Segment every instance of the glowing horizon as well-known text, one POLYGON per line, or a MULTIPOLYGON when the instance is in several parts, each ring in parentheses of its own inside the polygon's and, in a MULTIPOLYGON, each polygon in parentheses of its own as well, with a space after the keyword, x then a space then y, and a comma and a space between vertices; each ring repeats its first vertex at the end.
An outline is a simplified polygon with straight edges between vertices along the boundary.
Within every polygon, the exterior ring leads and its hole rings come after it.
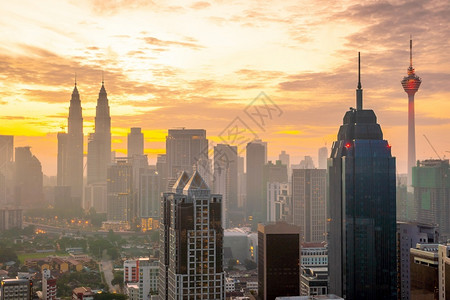
POLYGON ((126 136, 130 127, 142 127, 145 137, 145 150, 153 164, 157 154, 164 152, 167 129, 179 127, 206 129, 209 140, 220 142, 219 134, 237 117, 245 118, 246 106, 263 91, 280 109, 283 115, 272 119, 262 129, 248 119, 244 119, 259 138, 268 142, 269 160, 275 160, 282 149, 291 155, 291 163, 297 164, 306 154, 312 156, 317 164, 317 150, 326 144, 330 149, 347 108, 354 106, 357 81, 357 52, 361 51, 362 86, 364 90, 364 107, 374 109, 384 134, 397 158, 397 173, 406 173, 407 157, 407 97, 400 83, 409 66, 409 36, 414 33, 414 65, 423 82, 415 98, 416 120, 417 160, 437 157, 421 135, 426 134, 442 157, 450 148, 450 140, 445 138, 450 130, 450 107, 448 86, 450 53, 441 50, 448 47, 450 31, 445 15, 450 11, 450 2, 427 0, 411 5, 412 1, 367 1, 354 5, 352 1, 266 1, 201 1, 197 2, 175 1, 160 3, 138 0, 102 1, 31 1, 0 2, 2 32, 0 50, 0 134, 15 136, 15 147, 28 145, 41 162, 46 175, 56 175, 57 132, 66 129, 69 101, 73 88, 75 72, 83 110, 85 140, 93 130, 96 100, 100 89, 103 71, 110 104, 113 140, 112 149, 120 153, 126 152, 126 136))

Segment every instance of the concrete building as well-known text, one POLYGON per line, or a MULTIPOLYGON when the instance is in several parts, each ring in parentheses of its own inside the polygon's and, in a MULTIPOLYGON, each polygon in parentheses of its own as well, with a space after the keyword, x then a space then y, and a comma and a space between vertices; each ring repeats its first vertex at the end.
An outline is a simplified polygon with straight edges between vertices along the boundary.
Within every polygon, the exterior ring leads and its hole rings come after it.
POLYGON ((127 290, 129 298, 136 297, 136 300, 149 300, 152 294, 155 294, 157 291, 158 277, 159 263, 156 259, 144 258, 140 258, 133 260, 126 260, 124 263, 124 282, 127 286, 127 290))
POLYGON ((126 288, 126 293, 128 297, 129 300, 139 300, 139 286, 135 283, 126 283, 125 290, 126 288))
POLYGON ((127 143, 127 156, 131 158, 136 155, 143 155, 144 153, 144 136, 142 132, 141 133, 141 128, 136 127, 130 129, 130 133, 128 134, 127 143))
POLYGON ((438 271, 439 293, 439 300, 450 299, 450 247, 449 243, 444 245, 438 245, 438 255, 439 267, 438 271))
POLYGON ((256 140, 247 144, 246 149, 246 201, 245 208, 247 220, 248 221, 253 224, 266 221, 266 211, 264 179, 264 166, 267 161, 267 143, 260 140, 256 140))
POLYGON ((328 267, 328 250, 324 243, 320 244, 314 243, 303 243, 301 250, 301 266, 306 268, 311 267, 328 267))
POLYGON ((301 163, 293 165, 292 164, 292 169, 314 169, 315 167, 313 160, 311 156, 304 156, 304 159, 299 162, 301 163))
POLYGON ((440 236, 442 241, 446 241, 450 236, 450 171, 449 160, 426 160, 418 162, 416 166, 412 168, 412 184, 414 188, 414 206, 416 213, 416 221, 428 224, 438 224, 440 236))
POLYGON ((94 298, 95 293, 88 287, 78 287, 72 290, 72 300, 93 300, 94 298))
POLYGON ((288 179, 292 178, 291 177, 290 157, 290 155, 284 151, 283 149, 279 155, 278 161, 279 159, 281 162, 281 164, 286 165, 288 170, 288 179))
POLYGON ((247 260, 257 261, 257 240, 256 233, 252 232, 248 226, 244 228, 236 228, 228 229, 224 230, 224 238, 223 242, 224 256, 224 263, 226 266, 231 259, 237 260, 242 263, 243 263, 247 260))
POLYGON ((301 270, 302 271, 301 278, 300 295, 305 296, 328 295, 328 267, 312 267, 306 268, 302 267, 301 270))
POLYGON ((154 220, 159 220, 160 206, 160 197, 161 189, 160 184, 159 175, 157 171, 149 168, 144 168, 146 169, 142 169, 138 176, 139 180, 138 193, 138 216, 142 219, 146 219, 147 221, 154 220))
POLYGON ((276 300, 330 300, 339 299, 343 300, 345 299, 332 294, 327 294, 329 295, 308 296, 304 296, 288 297, 277 297, 276 300))
POLYGON ((9 230, 15 228, 22 228, 22 221, 23 213, 22 209, 17 208, 13 208, 4 207, 0 208, 0 232, 7 230, 9 230))
POLYGON ((0 300, 32 300, 33 285, 32 281, 28 279, 3 279, 0 283, 0 300))
POLYGON ((369 300, 388 299, 393 300, 397 298, 396 203, 396 162, 391 153, 391 147, 387 140, 383 140, 383 133, 373 110, 363 109, 361 82, 359 80, 356 92, 356 109, 352 108, 346 112, 336 140, 333 144, 331 155, 328 161, 328 179, 329 227, 328 242, 330 285, 330 292, 349 300, 365 299, 369 300))
POLYGON ((51 275, 51 271, 48 269, 44 269, 42 272, 42 290, 43 300, 56 300, 57 298, 57 289, 56 280, 57 279, 52 276, 51 275))
POLYGON ((160 263, 158 291, 160 299, 225 299, 225 274, 223 268, 223 230, 221 222, 221 195, 211 194, 210 190, 198 172, 189 177, 186 172, 182 172, 177 181, 173 186, 172 192, 163 194, 161 205, 160 242, 160 263))
POLYGON ((299 227, 288 223, 280 222, 266 225, 258 224, 258 299, 267 300, 273 300, 279 296, 292 296, 300 294, 300 278, 301 274, 300 265, 300 243, 301 241, 300 236, 301 232, 299 227))
POLYGON ((202 129, 187 129, 183 128, 181 129, 169 129, 166 139, 166 150, 167 172, 168 178, 178 178, 178 174, 183 171, 185 171, 191 174, 193 172, 198 160, 205 159, 209 159, 208 150, 208 141, 206 137, 206 130, 202 129))
POLYGON ((407 76, 404 77, 401 83, 405 91, 408 95, 408 172, 408 189, 412 183, 412 169, 416 163, 415 140, 415 119, 414 96, 418 90, 421 84, 421 78, 416 75, 412 63, 412 40, 410 40, 410 64, 407 70, 407 76))
POLYGON ((421 299, 425 300, 429 299, 431 300, 438 299, 439 287, 439 283, 438 272, 439 268, 438 249, 439 244, 417 244, 415 248, 410 248, 410 299, 421 299))
POLYGON ((293 223, 301 227, 302 229, 302 242, 321 242, 326 240, 327 224, 326 177, 326 170, 322 169, 294 169, 292 179, 292 201, 293 223))
POLYGON ((410 291, 411 289, 410 260, 410 249, 415 248, 418 243, 422 244, 437 243, 439 236, 436 226, 411 222, 397 222, 397 261, 398 271, 397 269, 398 295, 400 300, 407 300, 411 299, 410 291))
POLYGON ((43 203, 43 173, 41 164, 37 157, 32 154, 31 147, 15 147, 15 174, 14 178, 15 188, 15 204, 27 208, 35 208, 40 207, 43 203))

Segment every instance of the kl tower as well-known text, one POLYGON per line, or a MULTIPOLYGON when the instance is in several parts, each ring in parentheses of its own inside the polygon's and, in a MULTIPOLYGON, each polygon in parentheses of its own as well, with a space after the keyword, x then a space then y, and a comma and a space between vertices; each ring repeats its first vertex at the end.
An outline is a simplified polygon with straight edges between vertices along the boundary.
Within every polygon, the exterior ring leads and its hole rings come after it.
POLYGON ((418 90, 421 83, 421 79, 415 74, 415 70, 412 64, 412 39, 410 39, 410 65, 407 71, 407 76, 404 77, 401 83, 405 91, 408 95, 408 169, 407 178, 408 190, 412 189, 411 188, 412 182, 412 168, 416 163, 415 140, 415 122, 414 99, 414 95, 418 90))

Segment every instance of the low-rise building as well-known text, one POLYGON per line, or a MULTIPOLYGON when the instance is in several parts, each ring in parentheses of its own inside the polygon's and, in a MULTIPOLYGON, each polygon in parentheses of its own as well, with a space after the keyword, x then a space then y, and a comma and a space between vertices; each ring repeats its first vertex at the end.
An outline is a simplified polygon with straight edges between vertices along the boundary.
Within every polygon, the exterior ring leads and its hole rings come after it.
POLYGON ((94 298, 95 293, 88 287, 80 287, 73 289, 72 296, 72 300, 93 300, 94 298))
POLYGON ((410 285, 411 289, 410 294, 410 299, 431 299, 435 299, 438 295, 439 284, 438 275, 439 264, 438 253, 439 244, 417 244, 416 248, 410 248, 410 285))
POLYGON ((328 294, 328 267, 317 267, 303 268, 302 266, 302 272, 300 282, 300 296, 309 296, 324 295, 328 294))

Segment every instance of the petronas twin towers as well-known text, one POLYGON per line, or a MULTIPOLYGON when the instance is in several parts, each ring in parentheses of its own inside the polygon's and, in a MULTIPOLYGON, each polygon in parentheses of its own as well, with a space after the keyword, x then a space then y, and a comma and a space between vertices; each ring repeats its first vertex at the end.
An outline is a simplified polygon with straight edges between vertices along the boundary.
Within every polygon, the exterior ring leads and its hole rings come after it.
MULTIPOLYGON (((89 209, 93 203, 88 203, 82 204, 83 192, 84 157, 83 148, 84 140, 82 110, 80 96, 75 81, 75 85, 70 102, 68 122, 68 133, 58 133, 58 164, 57 183, 58 187, 56 193, 55 206, 59 206, 66 209, 80 209, 83 205, 85 209, 89 209)), ((106 186, 107 172, 108 165, 111 161, 111 123, 110 112, 106 90, 102 80, 102 84, 97 101, 95 121, 95 132, 89 135, 87 161, 87 182, 88 186, 94 184, 106 186)))

